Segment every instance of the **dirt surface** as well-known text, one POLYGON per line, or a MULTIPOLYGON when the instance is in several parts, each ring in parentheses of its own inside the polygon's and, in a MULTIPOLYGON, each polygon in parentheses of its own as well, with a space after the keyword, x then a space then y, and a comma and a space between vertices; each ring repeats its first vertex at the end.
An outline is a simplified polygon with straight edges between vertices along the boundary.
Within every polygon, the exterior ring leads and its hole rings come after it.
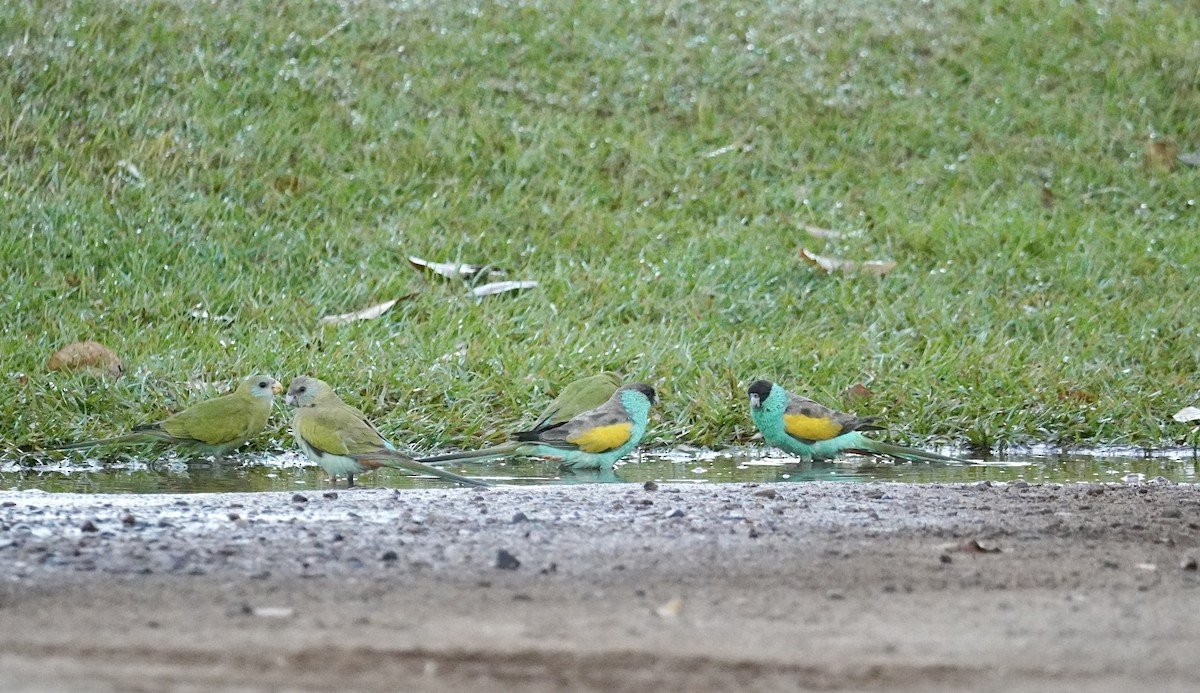
POLYGON ((804 484, 683 486, 604 485, 524 488, 190 495, 105 496, 0 491, 0 691, 404 690, 408 691, 863 690, 1194 691, 1200 687, 1195 658, 1200 649, 1200 573, 1200 491, 1171 483, 1034 485, 981 483, 976 485, 804 484))

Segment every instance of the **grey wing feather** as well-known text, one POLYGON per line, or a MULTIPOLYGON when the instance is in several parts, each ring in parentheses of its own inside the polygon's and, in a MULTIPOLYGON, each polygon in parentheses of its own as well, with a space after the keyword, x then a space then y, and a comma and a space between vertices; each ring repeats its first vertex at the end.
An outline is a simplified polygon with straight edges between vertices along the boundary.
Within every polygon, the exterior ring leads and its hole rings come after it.
POLYGON ((594 428, 629 422, 629 418, 620 402, 610 401, 597 408, 578 415, 563 424, 538 431, 531 431, 529 437, 520 437, 526 434, 518 434, 517 440, 535 441, 557 447, 574 449, 578 447, 568 439, 594 428))
POLYGON ((787 414, 801 415, 812 418, 828 418, 838 423, 842 428, 843 432, 858 430, 881 430, 880 426, 872 425, 878 417, 861 417, 833 409, 820 404, 810 399, 789 393, 788 404, 785 410, 787 414))

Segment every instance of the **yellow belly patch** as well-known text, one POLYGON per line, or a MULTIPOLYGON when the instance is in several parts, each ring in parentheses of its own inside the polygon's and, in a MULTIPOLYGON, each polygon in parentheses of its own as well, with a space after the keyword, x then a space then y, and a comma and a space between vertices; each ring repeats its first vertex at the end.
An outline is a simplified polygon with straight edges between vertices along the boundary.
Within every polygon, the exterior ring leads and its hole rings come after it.
POLYGON ((791 435, 802 440, 818 441, 831 439, 842 433, 842 426, 830 418, 816 418, 795 414, 784 414, 785 429, 791 435))
POLYGON ((632 427, 632 423, 623 423, 593 428, 576 435, 567 438, 567 441, 578 446, 580 450, 590 453, 603 453, 617 448, 629 441, 632 427))

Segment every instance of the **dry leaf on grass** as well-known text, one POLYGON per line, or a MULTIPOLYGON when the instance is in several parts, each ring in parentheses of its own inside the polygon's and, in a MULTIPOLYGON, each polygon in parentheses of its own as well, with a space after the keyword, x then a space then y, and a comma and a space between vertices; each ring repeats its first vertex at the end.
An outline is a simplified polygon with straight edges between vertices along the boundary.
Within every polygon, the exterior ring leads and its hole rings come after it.
POLYGON ((479 298, 509 292, 533 288, 538 287, 538 281, 527 280, 525 281, 506 281, 490 283, 475 287, 468 292, 468 296, 479 298))
POLYGON ((1200 151, 1196 152, 1192 152, 1179 154, 1178 161, 1183 164, 1190 167, 1200 167, 1200 151))
POLYGON ((848 405, 852 405, 870 398, 873 396, 873 393, 868 387, 861 383, 856 383, 847 389, 842 396, 843 401, 848 405))
POLYGON ((1178 159, 1178 147, 1174 142, 1167 140, 1150 139, 1145 142, 1143 156, 1143 168, 1148 172, 1170 172, 1175 169, 1178 159))
POLYGON ((869 274, 884 277, 898 265, 892 261, 855 261, 816 254, 802 247, 799 251, 802 260, 827 273, 838 272, 869 274))
POLYGON ((384 314, 400 301, 416 296, 417 292, 411 292, 403 296, 355 312, 324 316, 318 321, 317 326, 336 325, 345 324, 361 320, 369 320, 378 318, 384 314))
POLYGON ((102 374, 112 377, 119 377, 123 371, 123 364, 117 355, 109 348, 91 340, 69 344, 52 355, 46 364, 47 370, 69 372, 83 370, 89 372, 102 374))
POLYGON ((811 225, 807 225, 803 228, 811 237, 822 239, 838 239, 844 237, 843 233, 833 230, 811 225))
POLYGON ((1173 415, 1173 419, 1178 422, 1185 423, 1194 423, 1200 420, 1200 408, 1189 406, 1190 407, 1185 407, 1175 414, 1173 415))
POLYGON ((443 277, 464 279, 475 275, 481 272, 486 272, 488 276, 501 275, 503 271, 490 266, 461 263, 445 263, 428 261, 415 256, 408 256, 408 260, 415 268, 423 269, 443 277))

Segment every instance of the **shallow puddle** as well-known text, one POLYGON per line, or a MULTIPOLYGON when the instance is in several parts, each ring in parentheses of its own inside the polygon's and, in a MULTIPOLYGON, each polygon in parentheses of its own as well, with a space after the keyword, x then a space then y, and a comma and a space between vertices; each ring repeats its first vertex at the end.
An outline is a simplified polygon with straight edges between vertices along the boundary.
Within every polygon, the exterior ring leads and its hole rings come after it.
MULTIPOLYGON (((957 483, 983 481, 1070 482, 1074 481, 1137 482, 1161 477, 1178 482, 1196 482, 1200 476, 1200 465, 1191 448, 1162 451, 1147 457, 1135 449, 1108 449, 1062 454, 1050 448, 1029 448, 994 461, 970 465, 894 462, 862 457, 847 457, 834 463, 806 464, 785 456, 755 450, 649 453, 633 456, 613 472, 564 472, 551 463, 535 460, 503 461, 446 467, 456 472, 502 484, 537 485, 606 482, 642 483, 647 481, 684 483, 842 481, 888 481, 912 483, 957 483)), ((54 461, 0 461, 0 489, 93 493, 168 493, 321 490, 331 488, 323 471, 293 452, 276 455, 247 456, 219 464, 165 459, 149 463, 130 459, 106 463, 68 458, 54 461)), ((357 484, 370 487, 409 488, 446 487, 446 482, 433 478, 417 477, 394 470, 382 470, 356 478, 357 484)))

